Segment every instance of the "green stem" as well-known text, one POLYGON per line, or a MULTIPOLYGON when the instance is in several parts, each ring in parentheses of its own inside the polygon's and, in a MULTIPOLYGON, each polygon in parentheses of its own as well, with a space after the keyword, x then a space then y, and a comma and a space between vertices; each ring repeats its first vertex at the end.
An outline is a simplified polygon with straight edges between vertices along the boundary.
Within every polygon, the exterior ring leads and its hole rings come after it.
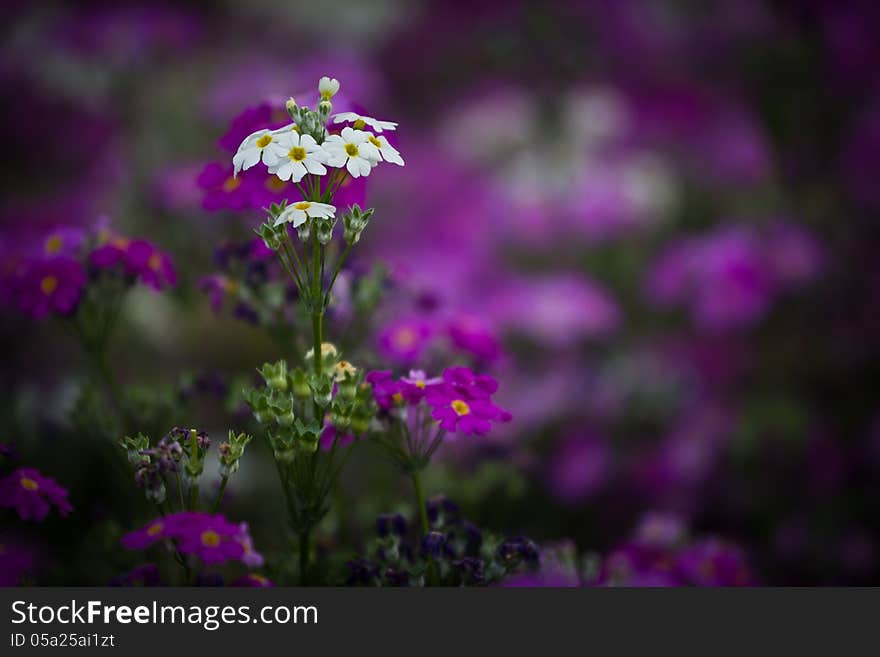
POLYGON ((300 586, 308 586, 308 568, 311 539, 311 530, 307 529, 300 533, 299 540, 299 550, 300 586))
POLYGON ((222 476, 220 487, 212 507, 212 513, 217 513, 223 498, 228 481, 228 476, 222 476))
POLYGON ((411 475, 416 497, 416 502, 418 509, 422 535, 427 535, 429 531, 427 512, 420 471, 418 470, 414 470, 411 475))

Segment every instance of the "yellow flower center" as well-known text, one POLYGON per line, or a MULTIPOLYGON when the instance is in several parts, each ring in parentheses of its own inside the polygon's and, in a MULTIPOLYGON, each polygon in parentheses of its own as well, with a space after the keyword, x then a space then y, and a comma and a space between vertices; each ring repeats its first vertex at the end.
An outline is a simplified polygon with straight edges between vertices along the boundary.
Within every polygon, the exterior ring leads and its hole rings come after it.
POLYGON ((266 134, 256 139, 256 146, 261 149, 269 145, 272 141, 272 137, 270 134, 266 134))
POLYGON ((148 536, 154 536, 158 534, 162 531, 163 527, 163 523, 159 522, 156 522, 149 527, 146 532, 148 536))
POLYGON ((382 145, 381 143, 376 137, 371 135, 368 139, 368 141, 378 148, 382 149, 382 145))
POLYGON ((21 486, 26 490, 31 491, 35 491, 39 489, 39 484, 34 480, 30 478, 26 477, 21 477, 20 482, 21 486))
POLYGON ((401 393, 397 392, 392 395, 392 399, 395 403, 396 404, 402 404, 403 402, 403 397, 401 393))
POLYGON ((150 257, 148 261, 148 266, 154 271, 158 271, 161 267, 162 262, 161 257, 158 253, 153 253, 150 257))
POLYGON ((265 184, 267 189, 273 192, 279 192, 286 188, 286 182, 273 175, 268 178, 267 179, 265 184))
POLYGON ((303 201, 295 204, 294 207, 297 210, 304 211, 308 210, 311 206, 311 204, 312 203, 303 201))
POLYGON ((45 244, 45 250, 48 254, 52 254, 56 253, 62 248, 63 242, 61 236, 57 235, 53 235, 48 238, 45 244))
POLYGON ((222 186, 223 191, 228 193, 233 191, 238 188, 241 184, 241 179, 231 176, 225 180, 222 186))
POLYGON ((40 288, 44 295, 48 296, 52 294, 56 289, 58 285, 58 279, 54 276, 47 276, 42 279, 40 284, 40 288))
POLYGON ((265 577, 257 574, 252 573, 250 576, 252 579, 262 584, 267 584, 269 580, 265 577))
POLYGON ((394 342, 397 347, 403 349, 411 347, 416 343, 417 336, 414 330, 408 327, 404 327, 395 332, 394 338, 394 342))
POLYGON ((345 146, 345 150, 349 157, 357 157, 359 153, 359 150, 356 144, 352 143, 347 143, 345 146))
POLYGON ((300 162, 306 159, 306 148, 299 146, 295 146, 291 148, 288 154, 289 159, 296 162, 300 162))
POLYGON ((456 398, 451 404, 451 406, 458 416, 462 416, 470 414, 470 408, 468 404, 462 400, 456 398))
POLYGON ((212 530, 207 530, 201 533, 201 541, 204 546, 209 547, 217 547, 220 542, 220 537, 217 533, 212 530))
POLYGON ((424 389, 426 388, 426 384, 425 381, 419 380, 414 383, 417 388, 424 389))
POLYGON ((362 130, 366 125, 366 124, 363 119, 359 118, 354 121, 353 126, 355 129, 362 130))

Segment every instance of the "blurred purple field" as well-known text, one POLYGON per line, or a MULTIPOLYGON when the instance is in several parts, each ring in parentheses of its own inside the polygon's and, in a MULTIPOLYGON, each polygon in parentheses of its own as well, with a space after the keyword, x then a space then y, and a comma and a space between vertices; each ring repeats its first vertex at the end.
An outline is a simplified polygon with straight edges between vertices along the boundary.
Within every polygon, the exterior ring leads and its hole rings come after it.
MULTIPOLYGON (((411 584, 386 551, 424 559, 426 582, 449 557, 448 583, 522 586, 873 585, 880 583, 880 260, 880 39, 880 5, 873 2, 714 0, 444 2, 440 0, 301 3, 9 2, 3 28, 0 80, 6 111, 0 206, 0 302, 4 309, 0 450, 0 585, 173 584, 173 561, 152 545, 150 481, 134 480, 118 441, 140 432, 157 440, 174 427, 199 427, 218 444, 230 429, 255 436, 219 507, 228 520, 199 520, 196 554, 207 568, 185 583, 262 585, 295 581, 297 549, 308 551, 311 584, 411 584), (291 360, 312 346, 311 329, 272 250, 255 234, 269 205, 291 199, 298 189, 258 166, 233 176, 232 156, 251 132, 287 125, 286 99, 315 104, 321 75, 340 80, 333 108, 398 121, 385 134, 407 163, 342 183, 333 203, 375 208, 375 215, 337 278, 324 323, 325 337, 363 371, 390 371, 412 388, 369 377, 381 413, 415 388, 419 370, 436 377, 456 365, 489 375, 499 386, 479 425, 446 437, 424 474, 427 507, 412 503, 409 483, 366 438, 358 439, 311 542, 294 547, 270 450, 242 395, 264 361, 291 360), (247 572, 213 570, 207 536, 231 540, 247 572), (499 563, 527 564, 493 577, 494 561, 475 556, 488 545, 499 563), (418 541, 418 505, 434 529, 418 541)), ((201 489, 205 500, 221 483, 215 472, 225 453, 212 450, 201 489)), ((195 529, 170 515, 168 541, 185 548, 195 529)))

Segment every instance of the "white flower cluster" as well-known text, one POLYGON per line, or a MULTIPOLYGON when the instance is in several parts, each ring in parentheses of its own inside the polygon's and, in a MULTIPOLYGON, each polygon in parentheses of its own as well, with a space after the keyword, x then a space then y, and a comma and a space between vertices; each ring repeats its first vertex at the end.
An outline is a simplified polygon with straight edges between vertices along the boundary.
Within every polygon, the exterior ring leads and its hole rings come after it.
MULTIPOLYGON (((329 134, 326 128, 326 117, 322 123, 318 137, 306 133, 295 121, 277 130, 259 130, 244 139, 233 158, 234 175, 261 162, 266 165, 269 171, 283 180, 298 183, 308 174, 321 176, 327 174, 327 167, 344 168, 354 178, 368 175, 382 161, 404 166, 404 161, 400 154, 381 133, 395 130, 398 124, 348 112, 331 116, 333 124, 351 123, 355 127, 344 127, 340 134, 329 134)), ((319 112, 304 111, 311 118, 320 117, 324 106, 329 107, 330 99, 339 91, 339 81, 324 76, 318 86, 321 97, 319 112)), ((287 109, 293 115, 296 110, 302 115, 302 111, 291 98, 287 103, 287 109)))

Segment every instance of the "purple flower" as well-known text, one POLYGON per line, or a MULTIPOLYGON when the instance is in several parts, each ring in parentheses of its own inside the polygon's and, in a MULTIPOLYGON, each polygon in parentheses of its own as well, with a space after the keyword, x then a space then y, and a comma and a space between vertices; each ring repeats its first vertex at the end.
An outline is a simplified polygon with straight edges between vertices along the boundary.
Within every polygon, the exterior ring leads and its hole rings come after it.
POLYGON ((42 319, 52 312, 63 315, 71 313, 75 308, 81 296, 87 278, 85 270, 79 262, 66 256, 61 256, 50 259, 34 261, 26 265, 19 283, 18 297, 20 310, 36 319, 42 319))
POLYGON ((613 455, 605 441, 597 436, 589 433, 571 436, 564 440, 552 456, 547 474, 547 486, 554 496, 565 503, 576 504, 590 499, 599 493, 606 486, 611 474, 613 455))
POLYGON ((161 539, 173 539, 181 553, 195 555, 206 564, 218 564, 233 560, 239 560, 252 568, 263 564, 263 557, 254 550, 246 522, 238 525, 229 522, 220 514, 212 515, 199 512, 180 512, 153 520, 145 526, 124 536, 121 541, 122 545, 128 549, 135 550, 145 549, 161 539))
POLYGON ((776 290, 774 274, 759 238, 754 232, 740 226, 725 227, 702 237, 686 239, 671 245, 660 257, 649 274, 647 292, 649 299, 659 306, 686 304, 689 309, 694 322, 705 329, 729 329, 751 325, 761 318, 769 308, 772 297, 776 290))
POLYGON ((235 289, 236 283, 223 274, 212 274, 200 278, 198 283, 199 289, 208 295, 210 305, 214 313, 218 313, 222 310, 226 296, 235 289))
POLYGON ((225 209, 239 211, 250 208, 253 188, 252 182, 257 174, 245 172, 234 178, 232 168, 226 164, 212 162, 206 165, 197 178, 197 184, 205 192, 202 201, 202 207, 208 211, 216 211, 225 209))
POLYGON ((249 573, 234 580, 231 585, 237 587, 266 588, 273 587, 274 585, 269 579, 264 576, 254 573, 249 573))
POLYGON ((90 256, 91 264, 100 269, 108 269, 122 265, 125 273, 137 277, 141 283, 158 291, 176 283, 176 272, 170 257, 147 240, 116 237, 93 250, 90 256))
POLYGON ((82 229, 75 227, 59 227, 48 233, 42 240, 39 251, 44 257, 67 256, 76 257, 80 248, 85 240, 85 233, 82 229))
POLYGON ((501 354, 501 346, 498 336, 489 323, 480 317, 469 314, 459 314, 449 322, 447 329, 450 339, 454 347, 472 355, 480 361, 490 363, 498 359, 501 354))
POLYGON ((372 387, 374 399, 379 407, 384 410, 389 410, 394 406, 403 402, 402 389, 402 385, 400 381, 394 378, 391 372, 383 370, 370 372, 366 375, 365 379, 372 387))
POLYGON ((179 514, 155 519, 142 528, 130 532, 122 537, 121 542, 122 546, 129 550, 143 550, 150 546, 159 540, 172 537, 172 530, 179 514))
POLYGON ((534 279, 511 279, 489 302, 487 313, 511 331, 524 334, 536 341, 551 347, 563 348, 575 345, 584 339, 606 336, 615 330, 620 322, 620 312, 612 296, 598 284, 581 275, 569 274, 558 274, 534 279))
POLYGON ((351 444, 355 439, 354 434, 344 434, 340 435, 336 427, 329 423, 323 429, 319 439, 320 448, 325 451, 330 451, 334 442, 338 438, 337 446, 341 448, 351 444))
POLYGON ((433 335, 433 328, 428 322, 414 317, 409 317, 396 320, 387 325, 380 333, 378 337, 378 344, 380 352, 384 358, 401 365, 411 365, 416 363, 428 345, 433 335))
POLYGON ((755 581, 741 549, 717 539, 706 539, 695 543, 681 551, 677 556, 674 567, 679 578, 687 584, 698 586, 744 586, 753 585, 755 581))
POLYGON ((497 389, 497 382, 492 377, 475 375, 466 368, 456 367, 445 370, 443 376, 443 384, 435 385, 426 389, 425 399, 428 405, 432 407, 432 417, 438 420, 441 428, 452 433, 459 432, 468 435, 486 435, 491 429, 493 422, 508 422, 512 417, 510 413, 492 403, 491 396, 497 389))
POLYGON ((68 500, 68 491, 59 485, 54 479, 42 475, 36 469, 28 468, 19 468, 0 481, 0 507, 15 508, 22 520, 33 520, 41 523, 48 515, 54 505, 62 517, 66 517, 73 509, 68 500))
POLYGON ((155 587, 160 585, 160 575, 158 567, 154 564, 144 564, 136 567, 128 572, 113 578, 110 583, 111 586, 130 587, 155 587))

